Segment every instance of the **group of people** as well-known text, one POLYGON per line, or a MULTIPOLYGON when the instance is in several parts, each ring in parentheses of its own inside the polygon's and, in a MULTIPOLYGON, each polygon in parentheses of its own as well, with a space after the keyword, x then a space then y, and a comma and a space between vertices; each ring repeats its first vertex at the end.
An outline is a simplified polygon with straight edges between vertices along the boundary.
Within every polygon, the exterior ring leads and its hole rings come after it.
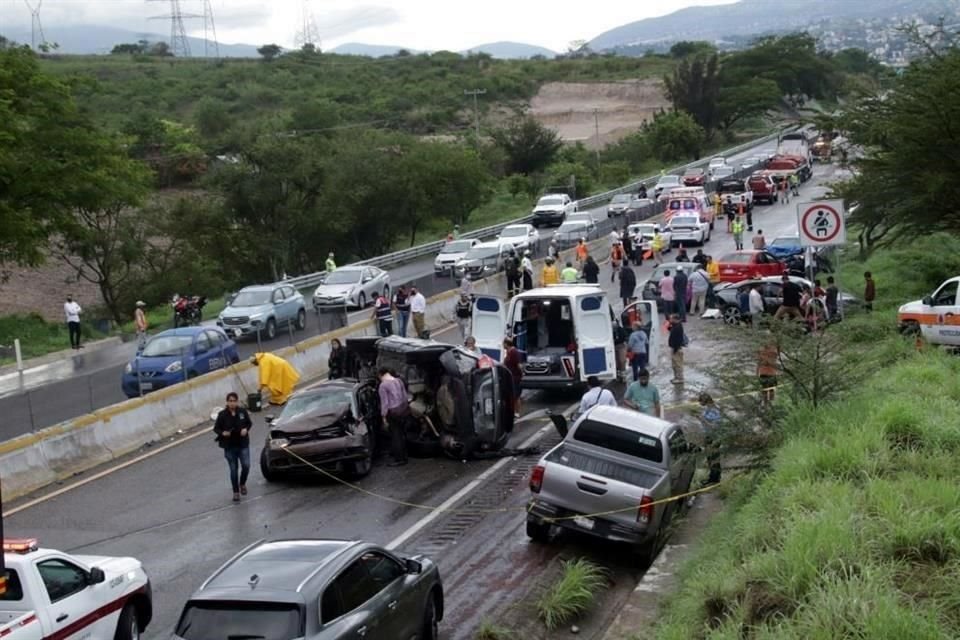
POLYGON ((396 334, 406 338, 411 317, 416 337, 428 337, 426 329, 426 298, 415 286, 408 287, 401 285, 396 288, 390 298, 383 294, 378 295, 374 302, 372 317, 376 322, 379 335, 384 337, 396 334), (396 318, 396 332, 394 328, 394 322, 396 318))

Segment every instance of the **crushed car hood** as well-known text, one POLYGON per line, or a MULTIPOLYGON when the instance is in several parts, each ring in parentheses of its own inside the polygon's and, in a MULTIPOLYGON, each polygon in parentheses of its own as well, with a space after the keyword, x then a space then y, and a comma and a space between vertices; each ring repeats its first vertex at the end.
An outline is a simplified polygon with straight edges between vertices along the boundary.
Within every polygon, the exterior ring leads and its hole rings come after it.
POLYGON ((293 433, 308 432, 331 426, 344 419, 352 419, 351 407, 347 402, 333 409, 327 408, 319 410, 305 412, 297 415, 288 420, 277 420, 270 426, 286 433, 293 433))

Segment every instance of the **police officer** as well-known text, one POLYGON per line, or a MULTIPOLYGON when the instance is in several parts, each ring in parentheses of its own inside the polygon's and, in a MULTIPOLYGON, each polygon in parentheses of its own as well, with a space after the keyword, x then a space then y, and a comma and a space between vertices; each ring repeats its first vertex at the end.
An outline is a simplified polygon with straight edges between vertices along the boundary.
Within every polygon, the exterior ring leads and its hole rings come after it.
POLYGON ((390 302, 382 293, 378 295, 374 305, 373 317, 377 322, 379 334, 382 338, 392 335, 392 324, 393 316, 390 302))

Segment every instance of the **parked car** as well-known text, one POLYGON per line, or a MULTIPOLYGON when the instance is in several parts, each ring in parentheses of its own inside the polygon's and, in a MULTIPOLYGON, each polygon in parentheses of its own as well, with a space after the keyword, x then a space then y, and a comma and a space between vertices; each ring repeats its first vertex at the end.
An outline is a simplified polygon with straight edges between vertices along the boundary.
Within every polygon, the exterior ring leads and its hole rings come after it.
POLYGON ((292 286, 283 282, 269 285, 256 285, 243 288, 234 296, 218 316, 216 324, 236 339, 259 333, 265 340, 271 340, 276 337, 278 328, 293 325, 298 331, 306 328, 306 307, 303 295, 292 286))
POLYGON ((776 203, 778 197, 776 184, 770 176, 764 171, 759 171, 750 176, 747 181, 747 185, 753 194, 755 202, 762 201, 769 205, 776 203))
POLYGON ((538 253, 540 248, 540 235, 538 230, 531 224, 516 224, 505 227, 498 236, 498 241, 502 244, 507 244, 513 247, 521 256, 523 251, 528 250, 534 253, 538 253))
POLYGON ((137 397, 231 365, 239 362, 239 355, 235 342, 220 328, 208 326, 192 326, 167 330, 157 334, 148 340, 142 352, 126 365, 121 380, 122 391, 129 398, 137 397))
POLYGON ((298 391, 290 397, 278 417, 266 416, 269 429, 260 457, 260 466, 263 477, 269 482, 291 474, 315 474, 312 464, 332 473, 342 473, 352 478, 361 478, 370 473, 376 435, 381 430, 381 418, 376 384, 370 381, 359 382, 351 379, 339 379, 316 383, 298 391))
POLYGON ((375 266, 350 265, 338 268, 327 276, 314 292, 313 305, 318 312, 321 307, 350 307, 362 309, 375 301, 379 294, 390 297, 390 277, 389 273, 375 266))
POLYGON ((658 198, 665 193, 675 188, 679 188, 683 186, 683 184, 680 176, 667 174, 660 177, 654 187, 654 197, 658 198))
POLYGON ((724 255, 718 261, 719 272, 721 282, 737 282, 751 278, 758 278, 768 276, 782 276, 787 269, 785 263, 779 260, 767 251, 763 250, 741 250, 724 255))
POLYGON ((607 207, 607 217, 609 218, 622 215, 624 214, 635 196, 631 194, 616 194, 611 200, 607 207))
POLYGON ((577 203, 573 201, 569 195, 560 193, 544 195, 538 201, 532 212, 533 218, 532 224, 537 227, 547 224, 560 225, 565 221, 567 215, 577 211, 577 203))
POLYGON ((735 169, 733 167, 726 165, 714 168, 711 174, 711 178, 713 181, 717 181, 725 179, 731 176, 735 173, 735 169))
POLYGON ((672 250, 672 238, 671 231, 662 224, 655 222, 649 222, 647 223, 635 223, 628 226, 628 232, 633 239, 634 243, 639 244, 642 250, 646 251, 650 249, 650 244, 658 231, 660 232, 664 243, 663 254, 672 250))
POLYGON ((654 201, 648 198, 642 198, 635 194, 634 194, 629 203, 625 211, 625 214, 628 220, 634 220, 639 218, 644 214, 648 212, 648 207, 654 204, 654 201))
POLYGON ((716 170, 727 165, 726 159, 723 157, 715 157, 710 159, 708 166, 708 172, 712 178, 714 175, 716 170))
MULTIPOLYGON (((741 293, 746 292, 755 284, 760 283, 760 290, 764 300, 764 312, 771 315, 776 313, 783 301, 782 290, 782 276, 769 276, 761 278, 753 278, 734 283, 722 283, 716 286, 714 291, 716 296, 717 304, 725 323, 733 325, 737 324, 741 321, 742 315, 739 304, 739 297, 741 293)), ((845 292, 839 293, 844 309, 854 310, 860 308, 862 303, 857 297, 845 292)), ((807 286, 813 288, 813 283, 805 278, 790 275, 790 280, 802 287, 807 286)))
POLYGON ((512 247, 496 240, 476 244, 455 265, 454 276, 458 283, 464 279, 477 280, 493 275, 504 269, 506 260, 512 247))
POLYGON ((680 427, 664 420, 621 407, 595 406, 580 416, 568 431, 564 416, 551 416, 564 440, 543 457, 532 471, 529 484, 532 495, 528 505, 526 528, 528 537, 537 542, 547 543, 553 525, 609 541, 632 545, 644 566, 649 566, 665 541, 670 522, 684 504, 683 500, 657 503, 688 492, 697 466, 698 448, 690 444, 680 427))
POLYGON ((0 638, 7 640, 36 640, 62 638, 78 638, 126 640, 138 640, 151 621, 153 613, 152 590, 151 583, 139 560, 129 557, 111 557, 95 555, 73 555, 63 552, 39 547, 36 539, 14 539, 7 537, 2 542, 7 591, 0 595, 0 638))
POLYGON ((702 221, 699 215, 695 213, 684 213, 673 215, 667 225, 671 235, 671 245, 678 246, 703 245, 710 240, 711 234, 710 224, 702 221))
POLYGON ((799 236, 778 236, 766 244, 766 251, 775 257, 780 260, 784 260, 792 256, 802 254, 804 249, 801 245, 799 236))
POLYGON ((579 220, 565 222, 555 233, 553 238, 556 242, 558 248, 563 249, 575 246, 581 238, 589 241, 598 238, 598 229, 595 223, 579 220))
POLYGON ((702 186, 705 184, 707 176, 705 170, 702 168, 689 168, 684 174, 682 179, 684 185, 689 187, 702 186))
POLYGON ((957 326, 960 322, 960 304, 958 304, 958 286, 960 286, 960 277, 955 276, 943 282, 932 294, 925 296, 920 300, 912 301, 899 306, 897 317, 899 330, 906 334, 919 334, 930 344, 943 346, 953 349, 960 347, 960 331, 957 326))
POLYGON ((175 637, 184 640, 293 640, 325 640, 407 638, 437 640, 439 623, 444 615, 443 587, 436 564, 425 557, 400 555, 368 542, 321 539, 292 539, 287 540, 259 541, 247 547, 224 564, 194 592, 184 606, 174 632, 175 637))
POLYGON ((656 266, 654 270, 649 277, 639 285, 641 299, 647 301, 656 302, 658 311, 665 311, 665 305, 660 293, 660 288, 659 283, 668 270, 674 276, 678 270, 683 270, 689 276, 697 266, 696 263, 686 262, 668 262, 656 266))
POLYGON ((444 244, 434 262, 434 271, 436 275, 444 275, 453 273, 456 263, 465 256, 469 250, 481 242, 477 239, 463 239, 452 241, 444 244))

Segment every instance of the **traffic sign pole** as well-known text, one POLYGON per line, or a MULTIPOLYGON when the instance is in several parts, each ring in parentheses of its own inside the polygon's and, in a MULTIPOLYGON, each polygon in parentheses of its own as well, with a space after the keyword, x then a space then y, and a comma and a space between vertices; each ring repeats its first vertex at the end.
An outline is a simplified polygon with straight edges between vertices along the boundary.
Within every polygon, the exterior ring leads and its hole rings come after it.
MULTIPOLYGON (((6 593, 7 585, 7 577, 3 552, 0 549, 0 597, 6 593)), ((0 479, 0 543, 4 541, 3 520, 2 495, 2 479, 0 479)))

